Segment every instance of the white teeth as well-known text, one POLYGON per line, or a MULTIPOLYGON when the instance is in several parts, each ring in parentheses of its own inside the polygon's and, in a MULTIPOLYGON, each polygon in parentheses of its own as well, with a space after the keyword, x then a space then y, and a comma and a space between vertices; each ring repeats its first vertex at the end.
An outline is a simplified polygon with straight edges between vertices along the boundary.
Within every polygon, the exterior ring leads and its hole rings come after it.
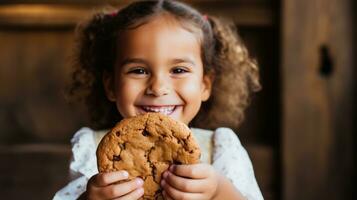
POLYGON ((163 107, 165 106, 160 107, 148 106, 142 106, 143 109, 148 112, 158 112, 166 115, 170 115, 173 111, 175 108, 175 106, 167 106, 163 107))

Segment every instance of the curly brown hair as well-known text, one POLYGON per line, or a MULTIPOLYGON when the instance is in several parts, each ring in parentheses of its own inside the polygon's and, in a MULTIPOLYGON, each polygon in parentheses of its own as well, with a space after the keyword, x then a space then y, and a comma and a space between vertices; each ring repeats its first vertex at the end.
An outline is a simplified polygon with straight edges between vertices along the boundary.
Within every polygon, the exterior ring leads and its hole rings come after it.
POLYGON ((248 106, 251 94, 260 89, 259 74, 256 62, 250 58, 247 50, 237 33, 234 23, 216 17, 203 15, 195 9, 181 2, 170 0, 155 0, 151 1, 140 1, 132 3, 118 11, 114 8, 107 9, 97 12, 91 19, 79 24, 76 29, 77 37, 77 50, 74 55, 74 70, 71 83, 69 87, 68 94, 73 101, 85 103, 89 112, 92 129, 105 129, 111 127, 122 118, 114 103, 107 99, 102 81, 103 71, 112 71, 114 65, 118 38, 121 31, 135 28, 162 14, 168 14, 176 19, 183 27, 197 35, 201 44, 201 54, 205 74, 211 74, 214 79, 211 96, 208 101, 203 103, 199 112, 190 124, 190 126, 213 129, 222 126, 236 127, 244 120, 244 110, 248 106))

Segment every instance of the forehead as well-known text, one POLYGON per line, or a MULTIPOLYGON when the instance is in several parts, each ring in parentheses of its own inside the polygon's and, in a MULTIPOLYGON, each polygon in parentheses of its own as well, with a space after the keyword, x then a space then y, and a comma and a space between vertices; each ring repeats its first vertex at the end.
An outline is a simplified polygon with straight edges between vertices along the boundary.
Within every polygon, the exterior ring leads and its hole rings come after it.
POLYGON ((196 34, 187 30, 176 20, 173 17, 162 15, 153 18, 146 23, 139 26, 133 29, 122 31, 118 39, 118 48, 119 58, 136 57, 146 57, 163 59, 167 58, 190 57, 193 59, 200 59, 200 43, 196 34))

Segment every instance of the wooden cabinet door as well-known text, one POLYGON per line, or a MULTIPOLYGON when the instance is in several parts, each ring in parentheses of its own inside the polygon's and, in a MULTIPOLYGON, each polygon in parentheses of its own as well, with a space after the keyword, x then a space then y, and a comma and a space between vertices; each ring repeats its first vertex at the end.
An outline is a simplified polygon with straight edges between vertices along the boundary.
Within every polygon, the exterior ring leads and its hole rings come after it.
POLYGON ((353 111, 355 107, 356 67, 354 62, 353 47, 353 41, 352 0, 282 0, 282 80, 283 91, 282 164, 283 169, 282 180, 282 199, 291 200, 342 199, 352 199, 353 153, 353 141, 356 118, 353 111))

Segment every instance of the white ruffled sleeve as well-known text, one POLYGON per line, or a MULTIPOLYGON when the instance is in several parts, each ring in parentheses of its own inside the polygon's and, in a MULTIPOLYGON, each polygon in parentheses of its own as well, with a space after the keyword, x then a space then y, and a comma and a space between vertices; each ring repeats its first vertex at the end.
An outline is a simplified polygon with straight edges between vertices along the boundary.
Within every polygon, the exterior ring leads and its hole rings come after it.
POLYGON ((76 199, 86 190, 86 186, 89 179, 94 175, 98 173, 97 167, 96 154, 96 147, 93 130, 88 128, 83 128, 77 131, 71 140, 72 146, 72 160, 70 164, 70 173, 73 180, 63 188, 56 193, 53 200, 69 200, 76 199))
POLYGON ((213 136, 214 143, 213 154, 213 167, 222 174, 229 178, 235 187, 249 200, 262 200, 263 198, 262 194, 256 181, 251 161, 246 151, 235 133, 231 129, 227 128, 218 128, 215 132, 213 136))

